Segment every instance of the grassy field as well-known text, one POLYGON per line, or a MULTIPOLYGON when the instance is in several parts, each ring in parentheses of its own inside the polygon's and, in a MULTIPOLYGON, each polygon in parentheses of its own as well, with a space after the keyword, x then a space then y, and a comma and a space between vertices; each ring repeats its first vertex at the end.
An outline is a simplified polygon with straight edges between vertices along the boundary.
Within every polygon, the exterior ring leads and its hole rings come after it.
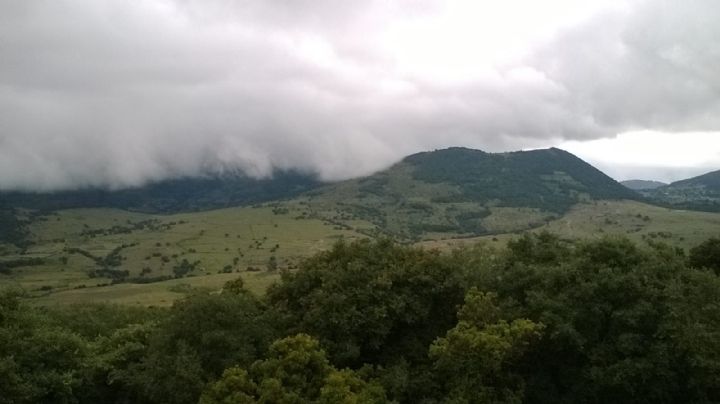
POLYGON ((280 270, 295 268, 300 259, 327 248, 340 238, 351 240, 363 236, 355 232, 317 219, 304 218, 294 209, 279 209, 273 206, 261 206, 172 215, 149 215, 109 209, 88 209, 60 211, 35 220, 31 227, 34 244, 23 254, 5 254, 0 260, 39 258, 44 260, 44 264, 15 268, 7 275, 0 275, 0 284, 22 288, 39 302, 79 303, 98 301, 154 305, 168 304, 183 294, 177 286, 181 284, 218 290, 224 282, 241 274, 249 289, 261 293, 277 277, 280 270), (101 266, 97 260, 104 262, 116 261, 110 267, 112 271, 127 271, 128 283, 112 284, 112 279, 96 269, 101 266), (175 279, 178 271, 187 271, 181 279, 175 279), (163 281, 139 284, 154 279, 163 281))
POLYGON ((599 237, 606 233, 621 234, 637 241, 648 240, 662 241, 684 248, 692 247, 713 236, 720 236, 720 214, 693 211, 673 210, 631 201, 621 202, 599 202, 591 204, 581 204, 577 206, 566 216, 545 226, 544 229, 571 238, 586 238, 599 237))
MULTIPOLYGON (((686 249, 696 245, 713 236, 720 236, 720 214, 712 213, 668 209, 633 201, 599 201, 579 204, 564 216, 531 230, 535 232, 548 231, 566 238, 597 238, 606 235, 621 235, 641 243, 649 240, 660 241, 686 249)), ((420 244, 435 248, 450 248, 470 243, 481 242, 490 242, 502 245, 512 238, 517 237, 517 233, 506 233, 496 235, 462 239, 449 239, 425 242, 420 244)))
POLYGON ((226 282, 241 276, 249 290, 257 294, 263 294, 267 287, 279 278, 278 273, 258 272, 243 272, 245 273, 216 274, 190 277, 146 284, 125 283, 100 287, 64 290, 35 297, 32 301, 41 305, 48 305, 57 303, 66 304, 84 304, 89 302, 100 303, 109 303, 150 306, 169 306, 176 300, 196 290, 218 291, 226 282))
MULTIPOLYGON (((293 270, 301 259, 328 248, 340 238, 351 240, 366 236, 355 230, 366 232, 374 226, 366 221, 345 217, 340 225, 332 218, 315 218, 311 205, 301 199, 277 204, 172 215, 149 215, 109 209, 89 209, 60 211, 35 220, 31 227, 35 244, 22 255, 7 248, 0 260, 40 258, 44 263, 12 269, 9 275, 0 275, 0 286, 13 286, 23 289, 37 304, 55 304, 99 302, 163 306, 196 289, 218 291, 226 281, 241 275, 250 291, 260 294, 279 277, 280 270, 293 270), (124 282, 115 282, 104 272, 97 272, 104 265, 114 271, 128 271, 124 282)), ((687 249, 710 237, 720 235, 720 214, 673 210, 631 201, 599 201, 577 205, 563 217, 553 220, 532 209, 494 208, 484 222, 494 225, 496 230, 523 228, 529 219, 535 223, 534 231, 547 230, 568 238, 593 238, 611 234, 623 235, 640 242, 650 240, 666 242, 687 249)), ((418 244, 428 247, 446 249, 470 243, 487 242, 501 246, 522 231, 513 231, 484 237, 458 238, 456 233, 434 233, 418 244)))

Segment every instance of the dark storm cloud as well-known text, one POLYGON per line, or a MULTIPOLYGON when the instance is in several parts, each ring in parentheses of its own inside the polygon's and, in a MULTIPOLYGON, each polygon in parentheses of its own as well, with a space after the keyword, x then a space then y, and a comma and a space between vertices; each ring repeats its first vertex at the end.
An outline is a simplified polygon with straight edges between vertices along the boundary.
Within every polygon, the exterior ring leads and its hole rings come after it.
POLYGON ((273 167, 314 171, 331 180, 374 171, 411 152, 458 144, 496 150, 545 145, 551 140, 596 138, 635 128, 671 130, 720 130, 719 81, 712 69, 720 64, 716 38, 720 37, 713 1, 632 3, 628 11, 601 15, 557 36, 525 58, 495 66, 490 73, 453 83, 399 70, 392 54, 380 49, 383 29, 396 21, 432 12, 438 5, 430 0, 391 4, 387 2, 176 0, 130 2, 118 0, 32 0, 0 2, 0 188, 53 189, 93 185, 123 187, 163 178, 234 170, 257 176, 269 175, 273 167))

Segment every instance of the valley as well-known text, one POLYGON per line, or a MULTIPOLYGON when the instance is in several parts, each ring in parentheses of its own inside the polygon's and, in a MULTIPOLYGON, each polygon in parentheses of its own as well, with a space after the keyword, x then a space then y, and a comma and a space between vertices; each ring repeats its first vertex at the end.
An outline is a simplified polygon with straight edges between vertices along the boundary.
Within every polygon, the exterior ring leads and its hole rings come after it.
POLYGON ((329 247, 339 238, 353 240, 362 235, 316 219, 306 218, 268 206, 257 206, 214 210, 205 212, 168 215, 154 215, 111 209, 82 209, 64 210, 36 218, 29 227, 32 245, 23 253, 6 245, 1 261, 40 259, 42 264, 12 268, 9 275, 0 275, 0 284, 20 287, 40 302, 82 303, 87 302, 116 302, 145 305, 167 305, 194 288, 218 289, 228 280, 242 273, 249 289, 261 293, 278 275, 279 270, 294 268, 300 259, 329 247))
MULTIPOLYGON (((6 246, 0 261, 40 259, 42 264, 16 267, 0 277, 1 286, 20 287, 37 304, 81 304, 103 302, 148 306, 167 306, 188 293, 219 290, 224 283, 241 275, 248 289, 257 294, 263 294, 266 288, 280 277, 280 271, 294 269, 301 259, 329 248, 340 238, 348 241, 367 237, 374 224, 360 220, 343 220, 342 225, 309 217, 302 200, 290 202, 171 215, 153 215, 110 209, 83 209, 59 211, 38 219, 30 227, 34 244, 23 254, 6 246), (109 266, 110 272, 128 271, 123 278, 113 278, 97 272, 103 266, 87 256, 106 257, 119 247, 119 263, 109 266), (187 262, 192 268, 182 275, 183 262, 187 262), (138 223, 146 223, 141 229, 138 223)), ((568 239, 598 238, 607 235, 624 236, 641 243, 661 242, 687 249, 717 234, 720 227, 720 214, 666 209, 634 201, 596 201, 577 204, 565 215, 549 220, 530 230, 534 232, 548 231, 568 239)), ((494 208, 492 218, 498 229, 519 229, 475 237, 461 237, 456 233, 432 232, 414 243, 429 248, 449 249, 478 242, 499 247, 520 234, 533 218, 533 211, 519 208, 494 208)))

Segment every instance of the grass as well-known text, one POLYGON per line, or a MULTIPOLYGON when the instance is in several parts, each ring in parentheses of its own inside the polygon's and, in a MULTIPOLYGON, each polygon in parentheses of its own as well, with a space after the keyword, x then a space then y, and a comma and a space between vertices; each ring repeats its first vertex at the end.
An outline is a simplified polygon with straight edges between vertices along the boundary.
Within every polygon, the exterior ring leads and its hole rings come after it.
POLYGON ((148 306, 168 306, 194 289, 213 291, 219 291, 226 282, 241 276, 245 283, 245 287, 252 292, 261 295, 275 281, 279 279, 279 274, 263 272, 248 272, 244 273, 218 274, 177 279, 147 284, 132 284, 126 283, 107 286, 67 290, 36 297, 32 300, 38 305, 64 304, 109 303, 148 306))
MULTIPOLYGON (((598 238, 607 235, 621 235, 641 243, 649 241, 661 241, 681 248, 688 249, 713 236, 720 236, 720 214, 703 212, 668 209, 633 201, 598 201, 594 202, 578 204, 562 217, 548 222, 532 230, 533 232, 548 231, 566 238, 598 238)), ((520 233, 514 232, 466 239, 451 239, 428 241, 420 244, 428 247, 445 249, 477 242, 489 242, 494 244, 503 245, 509 240, 515 237, 520 233)))
MULTIPOLYGON (((339 238, 350 240, 367 236, 357 232, 374 228, 370 222, 355 218, 342 218, 340 227, 333 217, 342 213, 326 210, 319 216, 312 211, 324 205, 301 199, 254 207, 222 209, 212 211, 171 215, 151 215, 108 209, 88 209, 59 211, 34 222, 31 228, 35 243, 23 256, 8 247, 0 260, 35 257, 44 259, 44 264, 13 269, 10 275, 0 275, 0 286, 10 285, 24 289, 36 304, 82 304, 96 302, 165 306, 194 289, 217 291, 229 280, 242 275, 249 290, 261 295, 270 284, 279 278, 278 270, 293 270, 303 258, 328 248, 339 238), (88 276, 99 266, 94 260, 78 253, 68 253, 67 248, 75 248, 97 257, 104 257, 122 245, 118 270, 127 270, 131 278, 174 277, 173 268, 185 260, 198 263, 186 277, 144 284, 132 283, 111 284, 111 278, 88 276), (277 261, 277 271, 268 271, 271 256, 277 261)), ((661 241, 687 249, 710 237, 720 235, 720 214, 667 209, 632 201, 596 201, 577 205, 561 218, 550 217, 535 209, 491 207, 491 214, 483 219, 486 225, 500 234, 460 239, 460 233, 431 233, 420 245, 444 249, 475 242, 487 242, 501 246, 532 224, 535 232, 546 230, 568 238, 594 238, 612 234, 626 236, 638 242, 661 241)), ((477 206, 457 204, 457 211, 470 211, 477 206)), ((411 200, 419 206, 427 201, 414 194, 411 200)), ((436 205, 426 211, 432 216, 440 210, 436 205)))
POLYGON ((24 255, 6 254, 2 259, 38 257, 46 260, 43 265, 15 268, 10 275, 0 275, 0 285, 12 285, 23 289, 40 303, 80 303, 102 301, 136 304, 167 305, 183 293, 171 292, 168 287, 182 283, 218 291, 225 282, 241 273, 249 289, 261 294, 278 275, 267 270, 272 256, 279 270, 292 269, 305 257, 328 248, 339 238, 351 240, 364 236, 352 230, 341 228, 319 219, 301 218, 297 210, 278 211, 273 205, 257 207, 231 208, 204 212, 169 215, 151 215, 112 209, 83 209, 59 211, 35 221, 30 228, 35 243, 24 255), (197 264, 187 277, 145 284, 125 283, 110 285, 111 278, 88 276, 100 266, 93 260, 80 253, 71 253, 67 249, 77 249, 94 257, 105 257, 120 246, 120 263, 114 270, 127 270, 130 278, 174 277, 173 269, 184 260, 197 264))
POLYGON ((595 203, 578 205, 562 218, 552 222, 542 228, 551 232, 557 233, 569 238, 596 238, 608 233, 624 235, 636 241, 663 241, 676 246, 687 248, 694 246, 711 237, 720 235, 720 214, 703 212, 667 209, 638 202, 628 201, 613 202, 605 201, 600 201, 595 203))

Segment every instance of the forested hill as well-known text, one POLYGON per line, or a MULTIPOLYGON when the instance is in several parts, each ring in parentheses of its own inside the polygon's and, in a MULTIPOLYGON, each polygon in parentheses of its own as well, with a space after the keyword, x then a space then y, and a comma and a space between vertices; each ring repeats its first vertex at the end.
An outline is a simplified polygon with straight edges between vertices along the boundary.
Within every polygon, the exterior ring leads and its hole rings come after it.
POLYGON ((669 185, 672 187, 704 187, 709 190, 716 191, 720 191, 720 170, 715 171, 711 172, 695 177, 675 182, 669 185))
POLYGON ((291 197, 321 185, 319 180, 314 176, 291 171, 277 171, 271 178, 257 179, 245 176, 230 175, 202 178, 188 178, 168 180, 150 184, 141 187, 118 190, 109 190, 96 188, 80 190, 47 193, 7 192, 0 194, 0 198, 9 206, 41 210, 52 210, 74 208, 114 208, 151 213, 167 213, 205 210, 246 205, 291 197))
POLYGON ((640 195, 618 183, 582 160, 564 150, 552 149, 493 154, 467 148, 451 148, 411 155, 389 169, 364 178, 336 183, 309 192, 299 198, 312 214, 341 225, 352 226, 354 220, 370 221, 376 230, 401 238, 415 240, 432 233, 459 237, 513 232, 539 226, 563 214, 578 202, 608 199, 639 199, 640 195))
POLYGON ((688 179, 675 182, 667 186, 644 192, 645 195, 656 202, 677 208, 706 211, 720 211, 720 170, 688 179))
POLYGON ((638 195, 571 153, 556 148, 493 154, 467 148, 451 148, 432 152, 421 153, 410 156, 404 160, 415 168, 413 177, 417 180, 429 183, 446 183, 458 186, 464 199, 482 202, 497 201, 500 205, 513 206, 532 207, 554 212, 563 212, 582 199, 637 199, 638 195))

